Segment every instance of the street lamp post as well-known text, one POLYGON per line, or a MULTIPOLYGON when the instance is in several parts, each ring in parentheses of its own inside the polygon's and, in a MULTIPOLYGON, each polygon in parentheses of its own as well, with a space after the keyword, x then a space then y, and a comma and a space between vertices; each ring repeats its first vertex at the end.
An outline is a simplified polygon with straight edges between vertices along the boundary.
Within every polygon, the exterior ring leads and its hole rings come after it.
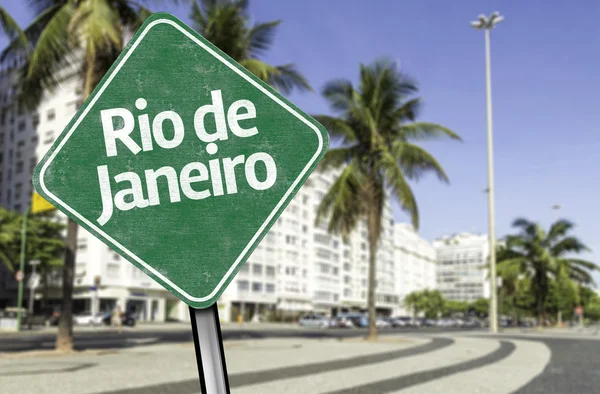
POLYGON ((490 304, 490 331, 497 334, 498 328, 498 313, 496 279, 495 231, 494 218, 494 193, 493 170, 493 151, 492 128, 491 78, 490 41, 490 31, 497 24, 504 19, 498 12, 494 12, 488 18, 484 15, 479 15, 478 20, 471 22, 471 26, 475 28, 484 30, 485 36, 486 77, 487 126, 487 142, 488 164, 488 190, 489 212, 489 231, 490 265, 490 293, 491 297, 490 304))

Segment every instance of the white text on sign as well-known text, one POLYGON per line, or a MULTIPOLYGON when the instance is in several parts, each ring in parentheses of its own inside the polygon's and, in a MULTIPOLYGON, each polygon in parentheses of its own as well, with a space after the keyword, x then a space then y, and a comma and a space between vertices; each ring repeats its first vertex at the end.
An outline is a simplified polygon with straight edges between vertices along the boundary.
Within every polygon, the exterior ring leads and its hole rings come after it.
MULTIPOLYGON (((178 171, 170 166, 144 170, 145 192, 140 175, 134 172, 123 172, 112 177, 118 186, 125 185, 113 195, 108 165, 97 166, 97 171, 102 202, 102 214, 97 220, 100 225, 106 224, 112 217, 114 208, 123 211, 160 205, 158 182, 159 177, 166 178, 169 195, 169 202, 174 203, 181 201, 181 193, 190 200, 199 200, 238 192, 238 181, 236 175, 236 166, 243 166, 246 181, 253 190, 266 190, 273 186, 277 177, 277 168, 274 160, 267 152, 257 152, 248 156, 240 155, 235 157, 216 158, 208 161, 208 166, 200 162, 190 162, 178 171), (257 178, 256 167, 260 161, 266 170, 266 177, 262 181, 257 178), (200 183, 210 181, 210 185, 202 186, 200 183)), ((134 154, 155 150, 155 144, 164 149, 173 149, 181 144, 185 135, 184 124, 181 116, 174 111, 164 111, 157 114, 151 122, 148 114, 137 115, 137 122, 140 138, 138 143, 131 135, 136 128, 135 116, 126 108, 113 108, 100 111, 107 158, 119 155, 119 149, 125 149, 134 154), (163 125, 168 120, 171 124, 173 135, 168 139, 163 132, 163 125)), ((206 144, 206 152, 210 155, 215 155, 218 151, 217 142, 229 139, 228 129, 235 137, 246 138, 257 135, 259 131, 256 127, 242 128, 238 121, 256 118, 256 108, 250 100, 237 100, 225 111, 220 89, 211 92, 212 103, 201 106, 196 110, 193 121, 196 137, 206 144), (206 130, 205 119, 210 113, 215 118, 215 130, 206 130)), ((144 110, 148 104, 145 99, 139 98, 135 103, 137 109, 144 110)))

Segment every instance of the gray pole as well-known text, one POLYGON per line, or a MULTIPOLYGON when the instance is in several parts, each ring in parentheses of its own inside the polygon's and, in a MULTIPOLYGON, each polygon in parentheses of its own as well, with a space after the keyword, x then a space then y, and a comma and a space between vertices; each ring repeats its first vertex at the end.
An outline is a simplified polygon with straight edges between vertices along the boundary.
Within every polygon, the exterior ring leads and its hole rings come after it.
POLYGON ((222 340, 217 303, 206 309, 200 309, 190 308, 190 314, 201 388, 202 394, 230 394, 230 391, 222 340))
POLYGON ((471 22, 471 26, 477 29, 484 30, 485 38, 486 82, 487 131, 488 174, 489 225, 489 249, 490 271, 489 275, 490 279, 490 308, 489 312, 490 326, 490 332, 497 333, 498 329, 498 313, 496 277, 496 251, 494 203, 493 157, 492 118, 491 77, 490 33, 490 31, 493 27, 504 19, 498 12, 494 12, 488 17, 482 14, 478 16, 478 20, 471 22))
POLYGON ((487 118, 487 142, 488 164, 488 191, 489 213, 489 229, 490 283, 491 300, 490 301, 490 332, 497 333, 498 329, 497 312, 497 302, 496 269, 495 230, 494 193, 493 164, 493 149, 492 126, 492 109, 491 86, 491 66, 490 43, 490 29, 485 29, 486 73, 486 86, 487 118))

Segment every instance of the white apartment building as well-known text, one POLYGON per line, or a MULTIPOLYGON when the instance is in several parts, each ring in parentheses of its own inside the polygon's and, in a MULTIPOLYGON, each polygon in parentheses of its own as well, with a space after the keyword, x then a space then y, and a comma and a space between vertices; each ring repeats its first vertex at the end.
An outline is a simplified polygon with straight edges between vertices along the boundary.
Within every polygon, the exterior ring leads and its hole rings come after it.
POLYGON ((461 233, 456 235, 441 237, 433 242, 438 261, 437 280, 438 288, 445 298, 452 300, 467 301, 471 302, 479 298, 489 298, 490 290, 487 270, 485 266, 488 260, 489 248, 489 243, 487 235, 466 233, 461 233))
POLYGON ((403 300, 409 293, 426 289, 432 290, 437 288, 437 267, 436 252, 432 244, 418 235, 411 224, 404 223, 397 223, 394 227, 394 260, 396 264, 397 286, 400 303, 398 314, 408 316, 412 315, 412 311, 406 309, 403 304, 403 300))
MULTIPOLYGON (((242 311, 247 319, 259 314, 275 313, 285 317, 312 310, 332 315, 343 310, 366 310, 368 267, 368 250, 366 226, 362 223, 346 242, 339 237, 328 234, 326 224, 315 227, 316 209, 335 177, 334 173, 323 174, 315 173, 310 178, 219 300, 222 321, 234 319, 242 311)), ((0 165, 0 204, 7 209, 25 212, 29 206, 32 192, 31 174, 35 166, 67 124, 79 107, 81 98, 80 81, 73 77, 51 93, 46 94, 35 113, 28 113, 15 103, 15 82, 9 73, 0 74, 0 142, 2 161, 0 165)), ((136 314, 140 320, 189 319, 187 306, 82 228, 79 228, 75 278, 75 311, 95 310, 110 310, 115 303, 136 314), (97 278, 101 284, 95 287, 97 278)), ((399 274, 394 257, 393 236, 394 230, 391 207, 388 202, 384 210, 383 233, 378 254, 377 277, 377 307, 381 314, 392 314, 401 302, 398 294, 399 274)), ((0 267, 0 307, 14 305, 16 284, 15 279, 0 267)), ((60 299, 59 288, 53 288, 49 295, 57 303, 60 299)), ((61 278, 53 278, 56 285, 61 278)))
MULTIPOLYGON (((65 127, 79 107, 81 100, 81 82, 76 78, 69 79, 51 93, 46 94, 35 113, 29 113, 15 103, 16 88, 14 74, 5 72, 0 75, 0 142, 2 162, 0 166, 0 205, 8 209, 24 213, 29 207, 33 190, 31 179, 32 172, 38 161, 46 152, 65 127)), ((74 307, 76 311, 93 310, 110 310, 116 302, 130 311, 134 311, 140 320, 164 320, 167 301, 176 302, 176 298, 140 271, 82 228, 79 228, 75 278, 74 307), (93 290, 96 276, 101 281, 97 291, 93 290)), ((0 266, 0 307, 14 304, 17 284, 12 275, 0 266)), ((48 296, 56 302, 62 298, 57 288, 53 288, 48 296)), ((54 285, 61 280, 54 278, 54 285)))
MULTIPOLYGON (((366 226, 362 223, 346 242, 339 236, 331 235, 327 232, 327 222, 315 227, 317 206, 335 178, 335 173, 319 173, 315 172, 308 180, 226 290, 219 301, 221 321, 233 321, 242 312, 245 320, 250 320, 259 314, 266 315, 270 313, 276 314, 282 319, 294 317, 303 312, 313 311, 329 315, 352 310, 366 310, 367 302, 368 255, 366 226)), ((377 272, 377 308, 381 314, 392 314, 399 302, 396 287, 392 245, 392 211, 388 203, 385 212, 385 232, 379 252, 377 272)), ((187 309, 183 304, 179 309, 178 319, 187 320, 187 309)))

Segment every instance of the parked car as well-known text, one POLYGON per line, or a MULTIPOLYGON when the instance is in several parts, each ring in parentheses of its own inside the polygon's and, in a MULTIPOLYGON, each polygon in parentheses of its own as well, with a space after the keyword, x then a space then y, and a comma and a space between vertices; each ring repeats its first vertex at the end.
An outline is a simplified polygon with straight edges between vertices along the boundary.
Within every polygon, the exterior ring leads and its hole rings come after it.
MULTIPOLYGON (((124 313, 121 317, 121 323, 123 326, 134 327, 136 323, 136 319, 134 315, 130 313, 124 313)), ((112 313, 109 312, 102 315, 102 323, 106 325, 112 325, 112 313)))
POLYGON ((420 318, 420 325, 426 327, 435 327, 437 324, 436 320, 432 319, 422 318, 420 318))
POLYGON ((332 323, 330 326, 338 328, 353 328, 354 326, 353 322, 351 320, 344 316, 338 316, 331 319, 332 323))
POLYGON ((358 327, 363 328, 368 327, 368 320, 367 316, 361 313, 346 313, 339 316, 348 320, 352 323, 354 327, 358 327))
POLYGON ((403 326, 412 327, 419 327, 421 324, 419 320, 406 316, 400 316, 402 317, 398 317, 394 320, 400 321, 405 325, 403 326))
POLYGON ((99 313, 93 314, 90 312, 82 312, 84 313, 77 314, 73 316, 73 323, 76 325, 100 325, 103 319, 103 315, 99 313))
POLYGON ((305 327, 311 327, 326 328, 330 327, 330 321, 331 320, 319 315, 308 314, 310 315, 304 315, 299 321, 299 325, 305 327))
POLYGON ((390 325, 394 328, 407 327, 408 325, 408 323, 400 318, 388 318, 387 320, 390 325))
POLYGON ((386 319, 382 318, 377 318, 375 323, 377 328, 382 329, 391 327, 391 325, 386 319))

